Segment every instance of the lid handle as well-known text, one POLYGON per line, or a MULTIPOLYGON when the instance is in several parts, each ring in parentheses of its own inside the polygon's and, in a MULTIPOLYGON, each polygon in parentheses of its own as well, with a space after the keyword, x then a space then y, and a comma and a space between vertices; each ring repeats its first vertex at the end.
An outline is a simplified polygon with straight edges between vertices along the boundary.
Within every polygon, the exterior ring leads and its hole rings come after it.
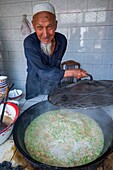
POLYGON ((90 78, 91 82, 93 80, 93 76, 91 74, 87 74, 90 78))
MULTIPOLYGON (((91 78, 90 79, 90 81, 93 81, 93 76, 91 74, 87 74, 87 77, 91 78)), ((76 80, 78 81, 82 80, 80 79, 82 78, 78 79, 76 80)))

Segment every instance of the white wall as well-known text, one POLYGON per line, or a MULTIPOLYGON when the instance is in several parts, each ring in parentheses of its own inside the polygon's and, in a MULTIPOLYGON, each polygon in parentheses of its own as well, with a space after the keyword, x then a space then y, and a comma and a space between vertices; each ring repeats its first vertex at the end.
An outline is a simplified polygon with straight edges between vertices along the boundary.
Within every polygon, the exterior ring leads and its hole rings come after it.
MULTIPOLYGON (((82 68, 86 69, 90 74, 92 74, 95 80, 106 79, 113 80, 113 0, 48 0, 48 2, 52 3, 56 9, 58 24, 58 29, 56 30, 67 36, 68 42, 68 47, 63 60, 73 59, 81 63, 82 68)), ((23 50, 23 41, 26 36, 22 36, 20 30, 22 17, 23 13, 28 15, 28 19, 31 23, 32 13, 32 7, 39 1, 31 0, 0 0, 0 74, 8 76, 10 84, 11 82, 15 82, 15 87, 20 89, 25 90, 26 70, 26 61, 23 50)))

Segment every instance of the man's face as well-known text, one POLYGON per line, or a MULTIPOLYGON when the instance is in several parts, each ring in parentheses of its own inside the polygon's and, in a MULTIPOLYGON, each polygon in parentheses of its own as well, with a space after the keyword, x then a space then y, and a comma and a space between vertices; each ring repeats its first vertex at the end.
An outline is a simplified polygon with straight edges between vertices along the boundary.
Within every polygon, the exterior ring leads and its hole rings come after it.
POLYGON ((48 12, 41 12, 39 13, 35 15, 34 15, 32 23, 33 25, 34 30, 35 30, 37 35, 39 39, 42 43, 46 44, 50 43, 53 39, 55 34, 55 31, 57 27, 57 23, 56 19, 54 15, 48 12))

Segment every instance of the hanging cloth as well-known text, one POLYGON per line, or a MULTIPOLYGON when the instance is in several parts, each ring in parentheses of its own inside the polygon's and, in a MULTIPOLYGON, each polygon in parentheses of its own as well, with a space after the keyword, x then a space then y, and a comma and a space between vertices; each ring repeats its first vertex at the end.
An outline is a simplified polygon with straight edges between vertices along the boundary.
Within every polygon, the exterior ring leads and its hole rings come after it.
POLYGON ((21 31, 22 35, 29 35, 31 32, 30 23, 27 18, 27 15, 25 14, 24 13, 23 18, 21 22, 21 31))

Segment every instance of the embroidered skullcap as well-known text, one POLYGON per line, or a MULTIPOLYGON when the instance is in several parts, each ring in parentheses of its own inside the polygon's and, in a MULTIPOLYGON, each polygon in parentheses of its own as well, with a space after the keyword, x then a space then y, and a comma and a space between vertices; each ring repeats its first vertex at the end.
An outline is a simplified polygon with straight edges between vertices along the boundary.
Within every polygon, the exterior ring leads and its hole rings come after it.
POLYGON ((35 15, 37 13, 45 11, 45 12, 49 12, 55 15, 55 10, 52 4, 51 4, 47 2, 41 2, 43 3, 38 3, 35 7, 34 5, 33 11, 33 15, 35 15))

